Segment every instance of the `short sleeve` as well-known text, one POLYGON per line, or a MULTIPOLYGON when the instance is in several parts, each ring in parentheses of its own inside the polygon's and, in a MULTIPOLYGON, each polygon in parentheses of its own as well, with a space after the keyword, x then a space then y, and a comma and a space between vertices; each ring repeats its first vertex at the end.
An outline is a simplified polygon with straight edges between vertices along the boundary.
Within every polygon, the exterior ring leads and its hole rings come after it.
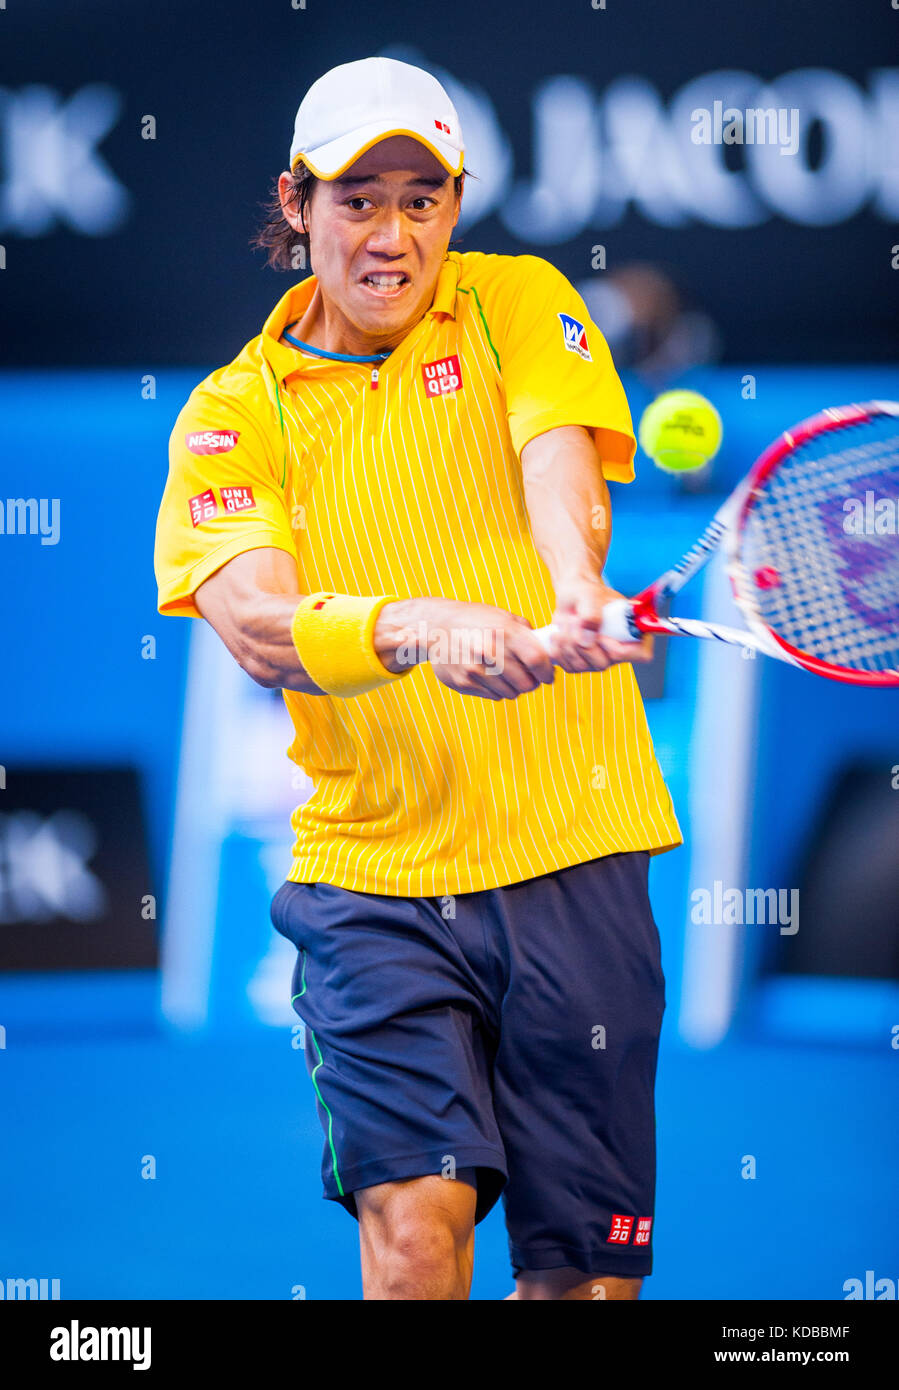
POLYGON ((624 482, 633 480, 636 442, 626 396, 603 335, 589 317, 585 303, 565 276, 547 261, 530 255, 510 258, 515 272, 503 276, 504 286, 492 308, 511 439, 518 457, 531 438, 561 425, 581 425, 592 429, 607 479, 624 482))
POLYGON ((201 617, 192 597, 199 586, 233 557, 250 550, 272 546, 296 556, 284 494, 277 472, 277 463, 250 414, 235 400, 200 386, 194 391, 178 417, 169 442, 169 471, 157 519, 154 561, 158 590, 158 609, 162 614, 201 617))

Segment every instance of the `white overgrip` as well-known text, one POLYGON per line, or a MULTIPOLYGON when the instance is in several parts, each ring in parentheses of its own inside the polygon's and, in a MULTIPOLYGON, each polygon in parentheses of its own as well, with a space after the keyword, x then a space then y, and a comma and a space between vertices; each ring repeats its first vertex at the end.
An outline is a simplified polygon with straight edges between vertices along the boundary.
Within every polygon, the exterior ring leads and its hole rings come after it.
MULTIPOLYGON (((626 599, 617 599, 609 602, 603 608, 600 632, 602 636, 624 643, 637 643, 640 639, 635 637, 630 625, 630 621, 633 609, 630 601, 626 599)), ((548 652, 550 641, 556 630, 551 624, 533 631, 535 635, 548 652)))

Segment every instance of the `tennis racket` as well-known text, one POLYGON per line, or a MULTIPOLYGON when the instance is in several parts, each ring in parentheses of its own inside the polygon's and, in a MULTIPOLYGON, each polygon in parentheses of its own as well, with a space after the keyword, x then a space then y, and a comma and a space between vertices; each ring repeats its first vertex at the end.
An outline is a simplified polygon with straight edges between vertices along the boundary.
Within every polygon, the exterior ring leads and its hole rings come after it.
MULTIPOLYGON (((612 602, 604 607, 601 633, 620 641, 635 641, 644 633, 679 634, 716 640, 755 650, 811 672, 855 685, 882 686, 899 685, 899 402, 875 401, 825 410, 783 433, 760 457, 682 560, 634 598, 612 602), (661 615, 658 608, 677 594, 704 566, 719 546, 723 547, 734 598, 748 625, 747 629, 661 615)), ((550 626, 535 631, 545 647, 554 628, 550 626)))

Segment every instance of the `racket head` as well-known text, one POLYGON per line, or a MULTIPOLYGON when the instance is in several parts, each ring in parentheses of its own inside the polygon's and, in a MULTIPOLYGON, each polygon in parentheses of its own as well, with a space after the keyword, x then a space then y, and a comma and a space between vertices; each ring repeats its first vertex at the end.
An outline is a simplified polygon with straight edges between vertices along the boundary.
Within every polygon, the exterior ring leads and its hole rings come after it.
POLYGON ((728 569, 735 599, 752 631, 774 640, 785 659, 805 669, 847 683, 872 686, 899 685, 899 402, 875 401, 825 410, 784 432, 759 458, 740 489, 738 516, 727 538, 728 569))

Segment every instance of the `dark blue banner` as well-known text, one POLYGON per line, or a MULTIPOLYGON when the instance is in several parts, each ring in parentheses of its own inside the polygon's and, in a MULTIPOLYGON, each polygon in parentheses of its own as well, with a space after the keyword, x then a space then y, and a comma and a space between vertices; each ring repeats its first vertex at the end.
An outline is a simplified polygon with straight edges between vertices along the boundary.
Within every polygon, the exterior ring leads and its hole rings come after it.
POLYGON ((623 358, 680 352, 695 361, 893 360, 899 260, 899 16, 886 0, 856 8, 834 0, 786 7, 778 0, 691 0, 675 7, 662 0, 571 0, 559 6, 466 0, 440 6, 396 0, 387 7, 316 0, 194 0, 189 4, 37 0, 0 10, 0 273, 5 309, 0 361, 7 364, 217 364, 231 359, 255 332, 287 284, 249 244, 274 178, 286 166, 295 110, 308 85, 331 66, 379 52, 429 67, 443 80, 460 114, 470 170, 457 248, 545 255, 574 280, 623 358))

